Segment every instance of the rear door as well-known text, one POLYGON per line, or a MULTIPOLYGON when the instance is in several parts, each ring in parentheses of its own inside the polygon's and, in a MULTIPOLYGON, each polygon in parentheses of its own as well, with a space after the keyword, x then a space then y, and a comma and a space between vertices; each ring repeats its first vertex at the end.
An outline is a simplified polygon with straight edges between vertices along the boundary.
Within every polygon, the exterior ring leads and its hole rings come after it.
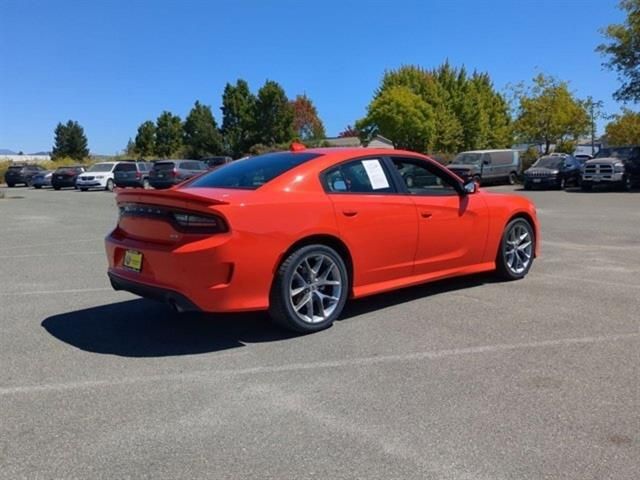
POLYGON ((323 175, 324 188, 333 204, 338 227, 341 235, 353 256, 354 270, 354 288, 391 281, 411 275, 415 253, 418 232, 416 208, 410 197, 398 193, 390 177, 388 168, 381 158, 361 158, 347 161, 326 171, 323 175))
POLYGON ((484 252, 488 227, 487 207, 480 195, 469 195, 461 196, 455 186, 457 181, 448 171, 422 159, 398 156, 390 158, 398 175, 404 183, 409 197, 415 203, 419 225, 414 271, 415 275, 435 274, 480 263, 484 252), (401 172, 411 172, 414 182, 407 182, 407 174, 401 172))

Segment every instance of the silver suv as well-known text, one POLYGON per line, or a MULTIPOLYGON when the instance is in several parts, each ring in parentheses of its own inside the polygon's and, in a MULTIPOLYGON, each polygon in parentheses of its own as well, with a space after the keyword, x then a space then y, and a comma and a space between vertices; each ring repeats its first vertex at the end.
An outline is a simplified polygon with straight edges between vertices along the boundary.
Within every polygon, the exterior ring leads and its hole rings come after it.
POLYGON ((594 185, 605 185, 617 187, 626 190, 630 190, 634 184, 640 183, 640 146, 626 146, 622 147, 609 147, 600 149, 595 158, 585 162, 582 173, 582 177, 581 188, 586 191, 591 190, 594 185))

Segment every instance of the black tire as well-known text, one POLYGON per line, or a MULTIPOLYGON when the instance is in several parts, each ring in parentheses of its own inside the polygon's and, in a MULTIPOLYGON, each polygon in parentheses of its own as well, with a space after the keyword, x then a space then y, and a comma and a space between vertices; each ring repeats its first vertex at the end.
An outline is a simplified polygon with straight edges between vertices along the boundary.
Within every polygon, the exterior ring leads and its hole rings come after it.
POLYGON ((80 188, 80 191, 84 192, 88 191, 88 188, 80 188))
MULTIPOLYGON (((292 252, 282 263, 276 273, 270 295, 269 315, 275 323, 289 330, 304 334, 316 332, 330 327, 341 313, 347 300, 350 288, 350 281, 346 266, 341 256, 333 249, 325 245, 314 244, 301 247, 292 252), (303 320, 294 309, 290 288, 292 278, 304 259, 313 255, 322 255, 331 259, 337 268, 341 286, 341 290, 333 312, 323 320, 313 323, 303 320)), ((311 299, 314 295, 310 294, 311 299)))
POLYGON ((36 189, 40 189, 43 187, 40 185, 34 185, 34 188, 36 189))
POLYGON ((580 187, 582 191, 591 191, 592 189, 592 185, 588 183, 583 183, 585 182, 581 183, 580 187))
POLYGON ((52 187, 54 188, 54 190, 58 191, 62 188, 60 187, 54 187, 56 186, 52 187))
POLYGON ((517 174, 516 172, 512 172, 509 174, 508 181, 509 185, 514 185, 516 184, 518 179, 517 174))
POLYGON ((623 180, 622 186, 622 190, 627 192, 631 191, 633 185, 632 184, 631 177, 627 176, 625 176, 623 180))
POLYGON ((14 188, 15 186, 15 184, 11 183, 7 183, 7 186, 10 188, 14 188))
POLYGON ((106 184, 105 189, 107 191, 113 191, 114 187, 114 183, 113 179, 108 179, 106 184))
POLYGON ((498 250, 496 258, 496 272, 501 279, 509 281, 521 279, 525 277, 529 271, 534 261, 535 245, 536 240, 533 228, 526 219, 520 217, 512 220, 505 227, 498 250), (531 249, 530 258, 528 263, 522 272, 516 272, 508 266, 507 251, 509 247, 508 240, 509 234, 514 227, 522 227, 527 231, 531 244, 531 249))

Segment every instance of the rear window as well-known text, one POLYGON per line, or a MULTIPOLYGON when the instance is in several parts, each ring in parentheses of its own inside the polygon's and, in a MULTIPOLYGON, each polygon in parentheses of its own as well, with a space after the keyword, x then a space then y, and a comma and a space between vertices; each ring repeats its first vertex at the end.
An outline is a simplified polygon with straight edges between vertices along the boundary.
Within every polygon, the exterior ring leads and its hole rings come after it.
POLYGON ((197 161, 194 161, 190 162, 183 162, 180 166, 180 168, 188 170, 202 170, 206 169, 206 168, 204 164, 197 161))
POLYGON ((131 163, 121 163, 116 166, 114 171, 121 172, 127 172, 136 171, 136 167, 135 164, 131 163))
POLYGON ((308 152, 278 152, 253 157, 229 163, 198 178, 189 185, 190 187, 221 188, 256 189, 291 169, 319 156, 321 154, 308 152))
POLYGON ((158 170, 172 170, 174 167, 174 162, 156 162, 153 167, 153 169, 158 170))

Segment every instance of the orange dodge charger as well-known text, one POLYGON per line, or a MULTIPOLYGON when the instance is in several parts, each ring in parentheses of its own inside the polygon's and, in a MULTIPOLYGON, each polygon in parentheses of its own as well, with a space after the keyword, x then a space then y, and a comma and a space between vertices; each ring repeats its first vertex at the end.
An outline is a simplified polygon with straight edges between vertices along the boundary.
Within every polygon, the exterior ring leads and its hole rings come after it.
POLYGON ((339 316, 347 300, 444 278, 495 270, 506 281, 526 276, 539 249, 540 232, 534 204, 522 196, 482 192, 473 181, 467 183, 428 157, 408 151, 375 149, 306 149, 295 143, 290 151, 271 153, 237 161, 163 191, 120 190, 117 195, 119 218, 117 226, 105 240, 112 288, 164 301, 179 311, 235 312, 267 309, 274 321, 297 332, 313 332, 328 327, 339 316))

